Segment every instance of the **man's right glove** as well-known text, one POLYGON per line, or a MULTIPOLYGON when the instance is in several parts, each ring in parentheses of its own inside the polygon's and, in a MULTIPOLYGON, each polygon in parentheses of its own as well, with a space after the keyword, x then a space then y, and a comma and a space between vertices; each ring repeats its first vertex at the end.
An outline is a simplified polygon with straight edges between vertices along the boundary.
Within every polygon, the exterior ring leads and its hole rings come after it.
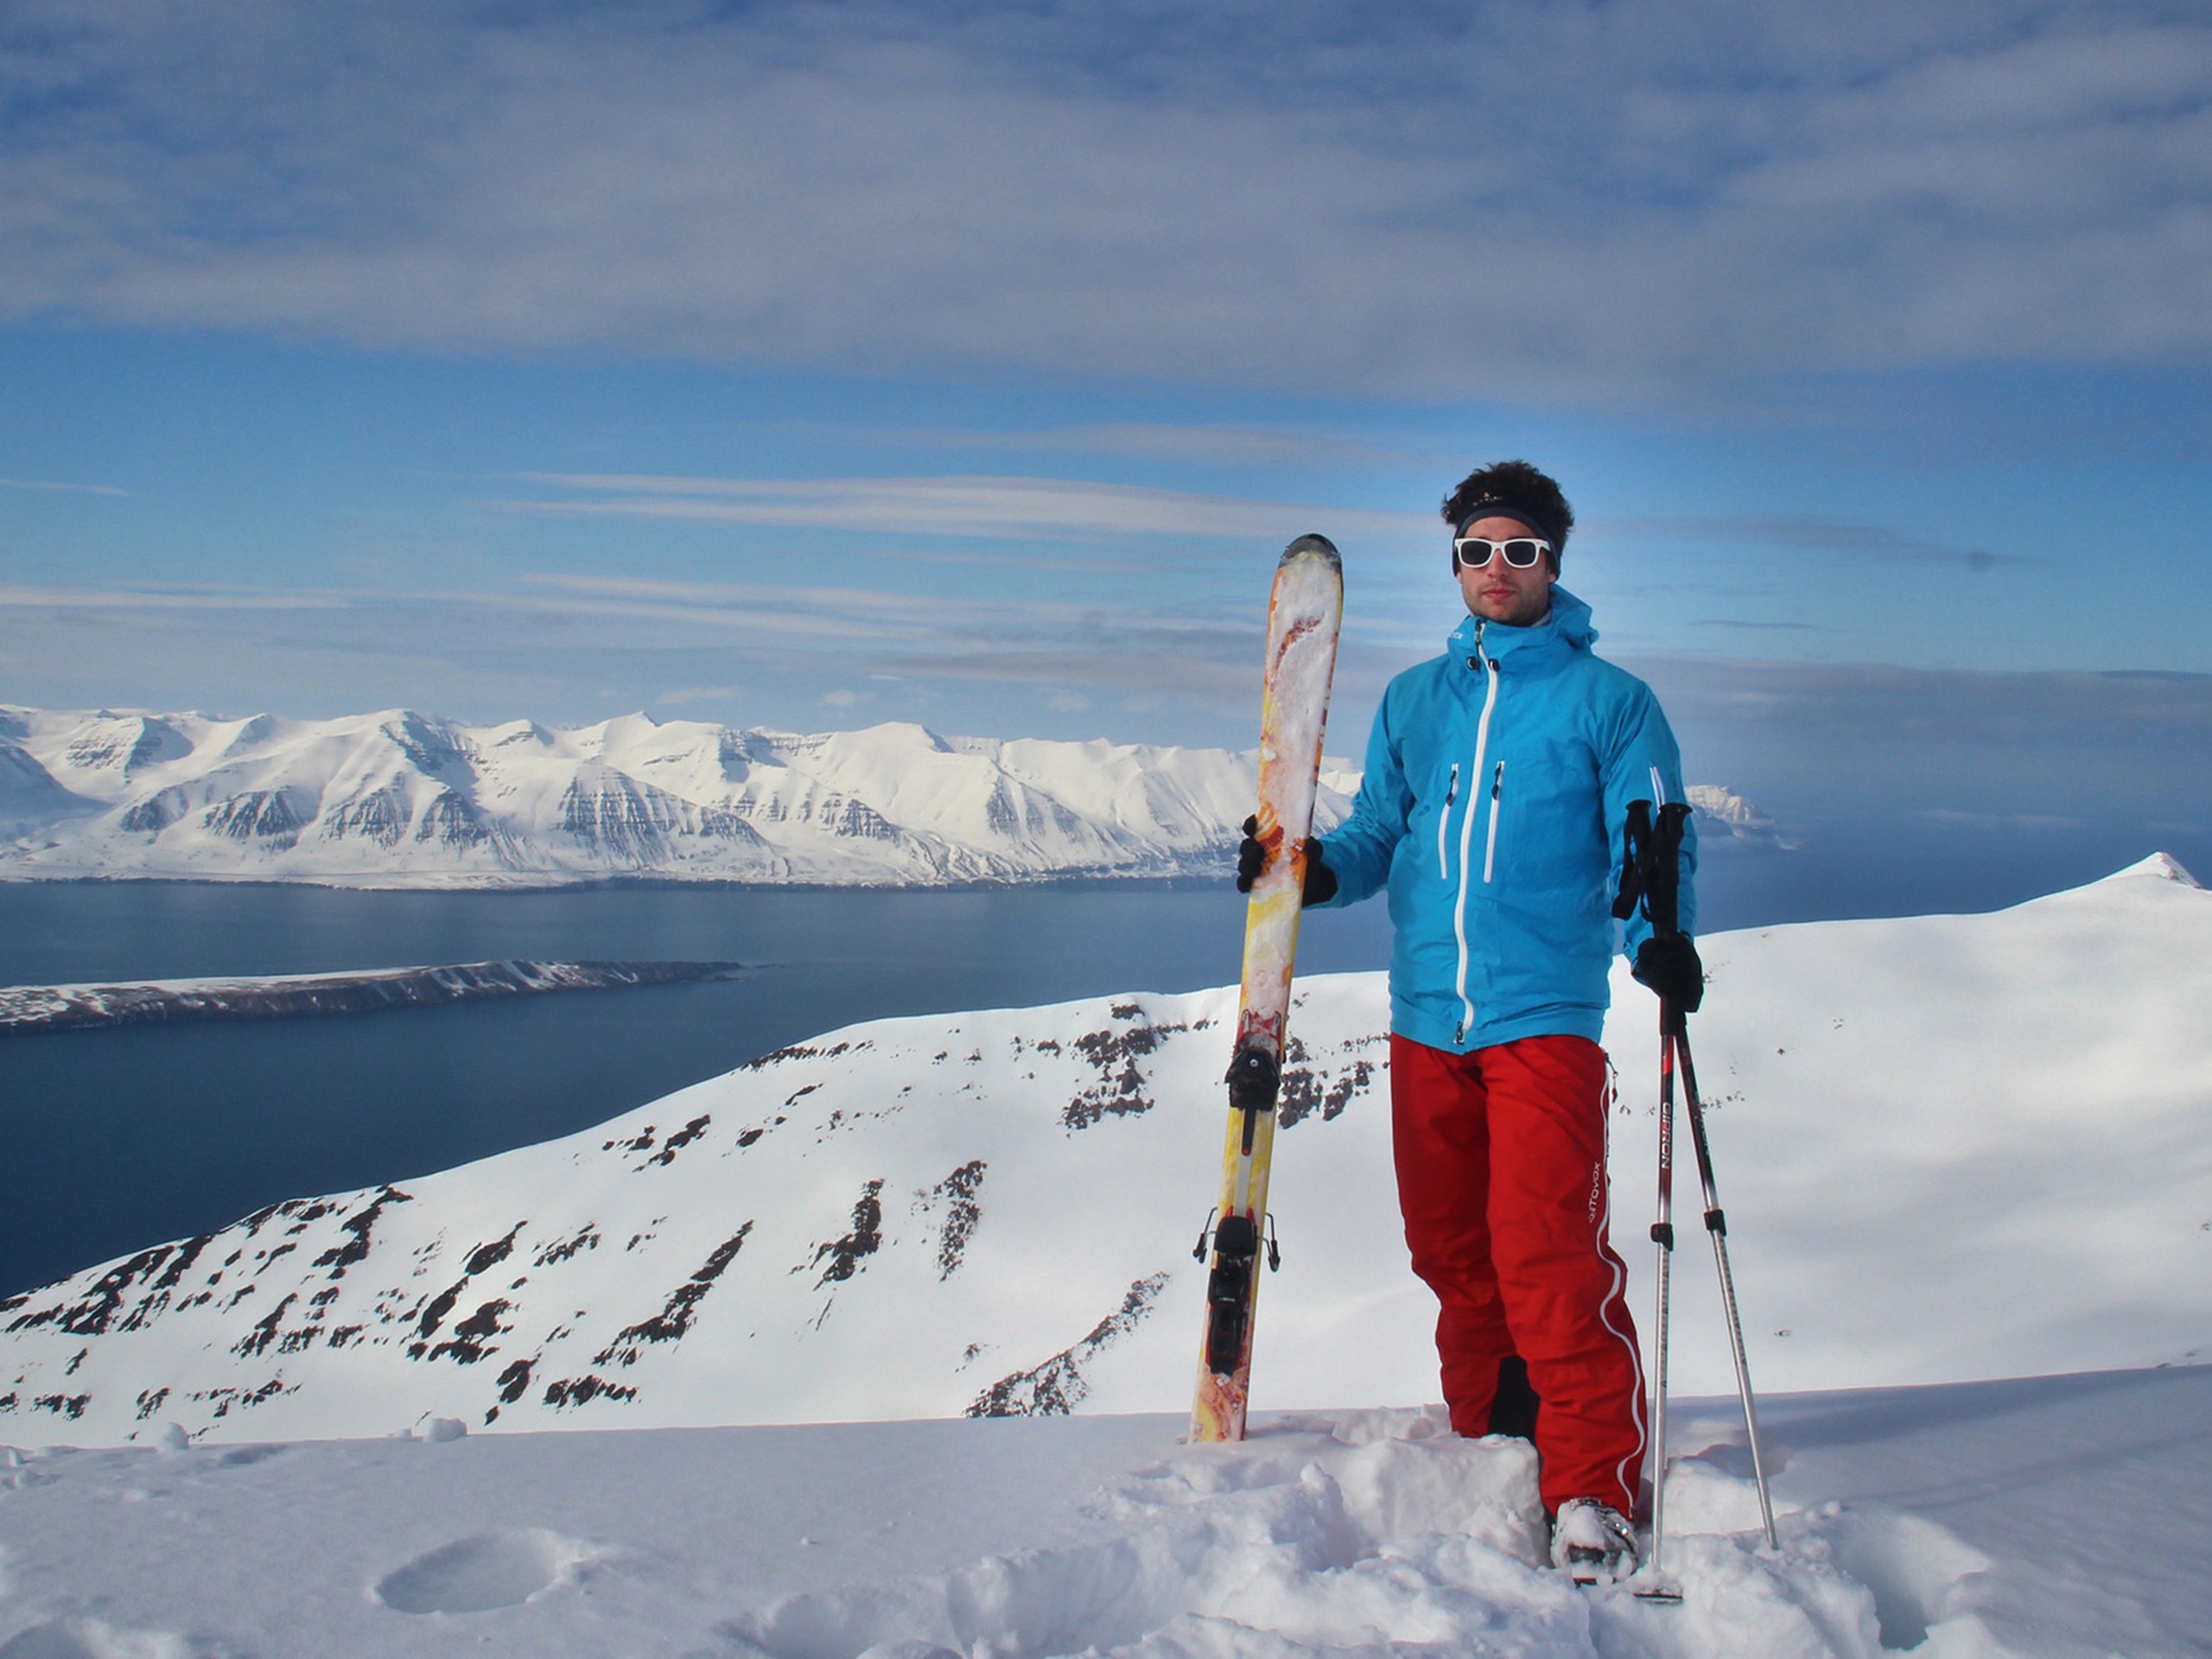
MULTIPOLYGON (((1323 861, 1319 839, 1308 836, 1305 843, 1306 858, 1300 907, 1326 904, 1338 891, 1338 879, 1323 861)), ((1242 826, 1243 838, 1239 846, 1236 887, 1240 893, 1249 893, 1269 861, 1268 849, 1257 837, 1257 815, 1247 818, 1242 826)))
POLYGON ((1633 976, 1682 1014, 1694 1013, 1700 1006, 1704 988, 1703 969, 1694 944, 1686 933, 1648 938, 1638 949, 1632 971, 1633 976))

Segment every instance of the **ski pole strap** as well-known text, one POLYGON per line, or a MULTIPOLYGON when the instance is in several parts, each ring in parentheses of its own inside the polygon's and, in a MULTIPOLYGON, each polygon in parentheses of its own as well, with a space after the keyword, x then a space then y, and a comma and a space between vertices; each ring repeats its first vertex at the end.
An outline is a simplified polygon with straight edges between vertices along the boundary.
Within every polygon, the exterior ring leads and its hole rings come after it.
POLYGON ((1658 936, 1666 937, 1677 933, 1681 849, 1690 810, 1687 803, 1671 802, 1660 805, 1650 836, 1648 867, 1644 878, 1645 912, 1658 936))
POLYGON ((1624 830, 1624 855, 1618 891, 1611 912, 1616 919, 1627 920, 1632 918, 1645 893, 1649 870, 1652 834, 1651 802, 1640 799, 1629 804, 1624 830))

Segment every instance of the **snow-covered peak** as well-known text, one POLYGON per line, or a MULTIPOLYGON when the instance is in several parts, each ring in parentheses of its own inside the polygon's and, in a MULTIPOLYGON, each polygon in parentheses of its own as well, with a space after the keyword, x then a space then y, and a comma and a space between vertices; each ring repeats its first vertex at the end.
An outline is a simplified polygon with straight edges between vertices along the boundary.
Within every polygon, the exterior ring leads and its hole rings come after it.
POLYGON ((2202 885, 2179 861, 2168 853, 2158 851, 2102 880, 2113 881, 2147 877, 2174 882, 2190 888, 2201 888, 2202 885))

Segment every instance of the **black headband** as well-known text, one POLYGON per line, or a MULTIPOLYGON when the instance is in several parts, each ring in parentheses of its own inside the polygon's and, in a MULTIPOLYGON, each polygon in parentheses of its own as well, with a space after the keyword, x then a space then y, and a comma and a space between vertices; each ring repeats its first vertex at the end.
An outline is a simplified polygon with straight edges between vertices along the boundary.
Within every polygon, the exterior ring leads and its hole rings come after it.
POLYGON ((1518 519, 1549 543, 1555 556, 1562 550, 1567 531, 1555 517, 1522 499, 1506 495, 1491 494, 1476 500, 1461 516, 1453 533, 1455 540, 1465 535, 1468 525, 1486 518, 1502 516, 1518 519))

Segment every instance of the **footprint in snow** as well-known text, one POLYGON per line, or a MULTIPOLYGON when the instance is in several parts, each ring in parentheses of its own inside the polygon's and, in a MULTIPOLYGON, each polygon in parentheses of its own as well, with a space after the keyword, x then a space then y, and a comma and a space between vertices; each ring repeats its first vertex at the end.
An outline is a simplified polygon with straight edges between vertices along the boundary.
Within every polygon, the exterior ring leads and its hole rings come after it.
POLYGON ((280 1443, 242 1446, 223 1453, 218 1460, 222 1466, 247 1466, 280 1456, 289 1449, 280 1443))
POLYGON ((387 1607, 410 1615, 474 1613, 519 1605, 572 1576, 574 1567, 591 1554, 582 1544, 549 1530, 537 1529, 480 1534, 431 1550, 388 1574, 375 1586, 375 1598, 387 1607))
POLYGON ((96 1619, 73 1618, 34 1625, 21 1630, 0 1644, 0 1659, 181 1659, 188 1650, 182 1640, 171 1633, 118 1630, 96 1619))

